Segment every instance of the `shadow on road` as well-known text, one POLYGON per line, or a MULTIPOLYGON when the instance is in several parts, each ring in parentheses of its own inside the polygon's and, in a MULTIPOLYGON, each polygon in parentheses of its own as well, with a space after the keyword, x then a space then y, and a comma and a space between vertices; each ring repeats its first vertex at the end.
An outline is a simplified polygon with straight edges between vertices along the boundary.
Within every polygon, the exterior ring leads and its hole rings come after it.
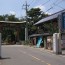
POLYGON ((10 57, 1 57, 0 60, 11 59, 10 57))
POLYGON ((64 55, 65 55, 65 54, 61 54, 64 55))

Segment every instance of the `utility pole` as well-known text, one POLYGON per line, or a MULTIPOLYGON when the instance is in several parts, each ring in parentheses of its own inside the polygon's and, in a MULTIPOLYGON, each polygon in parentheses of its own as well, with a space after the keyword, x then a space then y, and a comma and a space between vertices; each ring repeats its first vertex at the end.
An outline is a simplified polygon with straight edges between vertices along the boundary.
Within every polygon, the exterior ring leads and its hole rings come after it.
POLYGON ((26 8, 24 8, 26 11, 26 20, 25 31, 25 41, 29 40, 28 39, 28 18, 27 13, 29 5, 27 4, 27 0, 25 4, 22 5, 26 8))

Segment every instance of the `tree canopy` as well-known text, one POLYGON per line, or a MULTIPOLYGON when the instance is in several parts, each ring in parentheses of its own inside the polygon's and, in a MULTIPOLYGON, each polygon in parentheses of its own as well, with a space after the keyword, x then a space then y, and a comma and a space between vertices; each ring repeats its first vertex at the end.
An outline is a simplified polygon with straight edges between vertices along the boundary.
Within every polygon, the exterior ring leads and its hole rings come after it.
POLYGON ((33 32, 34 34, 36 30, 37 32, 37 27, 32 25, 37 22, 43 18, 49 15, 47 14, 46 14, 43 12, 42 12, 40 8, 33 8, 31 9, 27 12, 29 25, 29 30, 31 34, 33 32))
POLYGON ((34 24, 35 23, 37 22, 44 17, 48 16, 48 14, 46 14, 43 12, 42 12, 40 8, 34 8, 30 9, 27 13, 28 17, 28 19, 31 23, 32 20, 34 24))
POLYGON ((16 17, 14 16, 16 15, 11 15, 5 14, 7 15, 0 15, 0 21, 7 21, 5 20, 10 21, 18 21, 20 20, 16 17))

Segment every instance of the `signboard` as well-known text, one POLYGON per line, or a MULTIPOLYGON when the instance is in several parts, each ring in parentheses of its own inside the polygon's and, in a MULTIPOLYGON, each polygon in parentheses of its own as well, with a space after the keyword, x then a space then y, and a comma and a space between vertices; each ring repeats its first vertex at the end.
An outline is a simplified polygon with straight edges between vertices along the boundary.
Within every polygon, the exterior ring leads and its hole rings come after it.
POLYGON ((63 13, 62 14, 62 28, 65 29, 65 12, 63 13))

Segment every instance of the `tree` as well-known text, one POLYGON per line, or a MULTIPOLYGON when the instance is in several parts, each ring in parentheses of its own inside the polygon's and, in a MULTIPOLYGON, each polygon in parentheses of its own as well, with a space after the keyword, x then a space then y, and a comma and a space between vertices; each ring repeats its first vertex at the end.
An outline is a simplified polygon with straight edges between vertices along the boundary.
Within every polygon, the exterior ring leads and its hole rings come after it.
POLYGON ((27 12, 29 24, 29 29, 32 33, 33 32, 37 30, 37 27, 35 26, 32 25, 37 22, 43 18, 49 15, 47 14, 46 14, 43 12, 42 12, 40 8, 33 8, 31 9, 27 12))
POLYGON ((1 14, 0 16, 0 21, 3 21, 4 19, 4 18, 1 14))
POLYGON ((5 15, 5 18, 8 18, 8 21, 19 21, 19 19, 14 16, 16 15, 5 15))
POLYGON ((36 23, 37 22, 44 17, 48 16, 48 14, 46 14, 43 12, 42 12, 40 8, 34 8, 30 9, 27 13, 28 16, 28 20, 33 21, 33 23, 36 23))
POLYGON ((11 15, 5 14, 7 15, 0 15, 0 21, 7 21, 5 20, 12 21, 18 21, 20 20, 16 17, 14 16, 16 15, 11 15))
POLYGON ((34 8, 30 9, 27 13, 29 18, 28 20, 33 21, 33 23, 37 22, 39 18, 39 17, 41 14, 41 12, 39 8, 34 8))

